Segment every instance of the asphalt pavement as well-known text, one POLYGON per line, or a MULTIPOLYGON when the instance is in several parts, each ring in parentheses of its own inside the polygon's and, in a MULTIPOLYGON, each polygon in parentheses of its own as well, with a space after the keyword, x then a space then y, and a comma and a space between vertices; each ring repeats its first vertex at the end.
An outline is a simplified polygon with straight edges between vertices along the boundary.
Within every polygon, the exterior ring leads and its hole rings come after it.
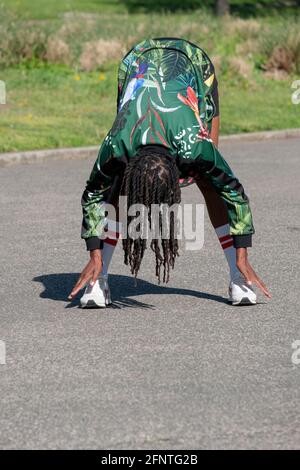
MULTIPOLYGON (((205 245, 199 252, 182 250, 169 284, 158 286, 154 274, 154 258, 148 253, 136 285, 123 261, 121 245, 117 249, 111 267, 110 282, 114 305, 109 309, 84 311, 78 307, 78 300, 68 303, 67 296, 87 260, 87 253, 80 237, 81 216, 80 197, 94 159, 55 161, 8 167, 0 169, 1 217, 1 274, 0 339, 6 345, 6 364, 0 364, 1 395, 0 400, 0 449, 80 449, 84 448, 113 449, 262 449, 299 449, 300 366, 292 362, 292 343, 300 338, 299 282, 300 240, 300 138, 284 140, 226 143, 221 146, 223 154, 243 183, 251 200, 256 232, 250 254, 254 266, 271 291, 273 298, 268 302, 260 294, 258 306, 237 308, 227 304, 228 274, 222 251, 205 214, 205 245)), ((184 202, 204 202, 198 190, 194 185, 182 191, 184 202)))

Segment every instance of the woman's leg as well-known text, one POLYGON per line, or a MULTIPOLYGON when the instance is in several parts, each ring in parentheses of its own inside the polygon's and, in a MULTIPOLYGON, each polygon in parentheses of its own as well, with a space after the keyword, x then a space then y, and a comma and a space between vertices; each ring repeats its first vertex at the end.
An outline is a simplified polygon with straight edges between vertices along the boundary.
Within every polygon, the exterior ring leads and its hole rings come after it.
POLYGON ((107 237, 103 240, 102 259, 102 263, 103 265, 101 275, 107 279, 109 266, 121 233, 122 233, 122 225, 119 219, 119 196, 122 182, 122 178, 119 174, 118 176, 116 176, 112 186, 110 192, 107 202, 114 210, 108 212, 107 227, 107 237))
POLYGON ((119 238, 122 231, 122 226, 119 220, 118 208, 117 207, 115 212, 116 216, 114 218, 112 217, 107 220, 107 237, 103 240, 102 259, 102 268, 101 275, 107 278, 109 266, 115 250, 119 238))
POLYGON ((225 204, 221 198, 217 193, 210 182, 205 177, 196 179, 198 187, 204 196, 210 220, 214 228, 219 240, 228 264, 230 272, 230 279, 232 280, 240 276, 240 272, 236 266, 236 250, 233 244, 233 239, 229 232, 228 216, 225 204))

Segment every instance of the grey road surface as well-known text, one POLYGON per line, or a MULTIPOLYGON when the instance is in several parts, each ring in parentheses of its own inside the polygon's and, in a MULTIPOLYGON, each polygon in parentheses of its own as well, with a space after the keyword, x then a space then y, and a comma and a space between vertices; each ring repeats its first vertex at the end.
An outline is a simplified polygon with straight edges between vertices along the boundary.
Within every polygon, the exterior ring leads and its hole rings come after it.
MULTIPOLYGON (((130 449, 188 448, 207 449, 255 449, 259 448, 290 449, 300 447, 300 366, 292 362, 292 343, 300 338, 299 275, 300 247, 300 170, 299 139, 264 142, 224 144, 221 150, 242 181, 252 201, 256 232, 250 259, 274 296, 269 303, 261 296, 258 306, 235 308, 226 303, 228 280, 226 265, 215 235, 206 216, 204 248, 198 252, 182 251, 168 286, 157 286, 154 274, 153 256, 147 255, 136 287, 122 259, 122 249, 118 247, 112 264, 110 282, 115 305, 110 309, 85 311, 78 308, 78 300, 68 303, 67 295, 87 260, 87 254, 80 238, 81 213, 80 196, 93 162, 89 160, 60 161, 3 168, 0 173, 1 208, 1 307, 0 340, 6 344, 6 364, 0 364, 1 395, 0 448, 69 449, 91 448, 130 449)), ((195 186, 183 190, 183 200, 204 202, 195 186)))

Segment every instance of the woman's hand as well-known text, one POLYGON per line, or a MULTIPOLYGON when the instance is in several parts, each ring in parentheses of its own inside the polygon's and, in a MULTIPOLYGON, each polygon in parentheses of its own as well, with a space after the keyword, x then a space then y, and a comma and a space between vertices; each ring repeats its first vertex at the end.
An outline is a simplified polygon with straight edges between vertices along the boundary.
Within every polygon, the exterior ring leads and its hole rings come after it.
POLYGON ((236 253, 237 262, 237 266, 241 273, 244 277, 247 284, 250 285, 254 283, 259 287, 266 297, 271 298, 271 296, 267 288, 260 278, 257 275, 248 261, 247 248, 237 248, 236 253))
POLYGON ((100 249, 90 250, 90 259, 88 263, 83 270, 79 278, 68 297, 69 300, 72 300, 76 295, 84 286, 90 282, 91 285, 94 285, 102 269, 102 258, 100 249))

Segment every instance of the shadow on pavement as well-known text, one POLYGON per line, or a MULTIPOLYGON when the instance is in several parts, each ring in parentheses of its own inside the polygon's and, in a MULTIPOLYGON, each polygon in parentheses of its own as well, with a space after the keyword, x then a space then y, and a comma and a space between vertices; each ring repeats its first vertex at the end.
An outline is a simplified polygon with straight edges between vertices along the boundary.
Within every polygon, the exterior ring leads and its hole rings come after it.
MULTIPOLYGON (((144 303, 132 298, 141 295, 164 295, 168 294, 188 296, 209 300, 222 303, 228 304, 227 299, 224 297, 190 289, 168 287, 164 285, 159 285, 151 283, 141 279, 137 279, 136 285, 133 277, 123 275, 109 274, 109 283, 114 301, 110 308, 118 308, 131 307, 149 309, 155 309, 153 305, 144 303)), ((80 294, 72 301, 68 301, 67 297, 79 276, 79 273, 59 273, 55 274, 44 274, 36 277, 32 280, 43 284, 44 290, 40 295, 41 298, 50 299, 60 301, 69 302, 66 308, 70 308, 78 306, 78 301, 80 294)))

